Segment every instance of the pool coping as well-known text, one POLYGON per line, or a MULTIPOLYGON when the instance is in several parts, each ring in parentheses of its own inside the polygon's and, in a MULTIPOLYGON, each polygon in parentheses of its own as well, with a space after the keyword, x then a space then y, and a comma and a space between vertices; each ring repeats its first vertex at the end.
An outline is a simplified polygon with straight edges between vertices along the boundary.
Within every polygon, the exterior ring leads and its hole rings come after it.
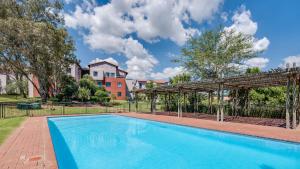
POLYGON ((298 129, 288 129, 277 127, 268 126, 264 126, 249 124, 240 123, 222 122, 218 122, 210 120, 198 119, 189 118, 183 117, 178 118, 178 117, 159 115, 152 114, 130 113, 115 113, 121 116, 130 117, 134 118, 147 120, 161 122, 171 124, 196 128, 213 131, 215 131, 227 133, 247 136, 277 141, 291 143, 296 144, 300 144, 300 130, 298 129), (224 125, 243 126, 250 126, 250 128, 266 129, 270 129, 273 131, 278 131, 288 133, 284 135, 297 135, 294 137, 283 137, 280 135, 273 135, 273 136, 266 134, 245 132, 245 129, 241 130, 236 128, 234 129, 225 129, 220 127, 224 127, 224 125), (202 123, 200 122, 213 123, 216 125, 213 127, 209 127, 202 125, 198 125, 202 123), (179 122, 184 120, 192 121, 194 122, 198 122, 197 124, 193 123, 179 122), (164 120, 164 118, 168 118, 171 120, 164 120))

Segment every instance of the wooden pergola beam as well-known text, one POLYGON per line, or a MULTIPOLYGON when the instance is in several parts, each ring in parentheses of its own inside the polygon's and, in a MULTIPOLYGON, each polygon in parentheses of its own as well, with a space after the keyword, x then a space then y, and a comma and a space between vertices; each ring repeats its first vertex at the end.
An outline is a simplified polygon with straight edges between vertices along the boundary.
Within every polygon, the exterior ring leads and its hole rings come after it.
MULTIPOLYGON (((217 91, 218 95, 218 105, 217 120, 222 122, 224 114, 223 100, 224 98, 224 90, 235 90, 236 96, 237 98, 239 89, 252 89, 265 87, 280 86, 287 86, 286 98, 286 127, 290 129, 290 113, 292 113, 292 127, 296 129, 297 118, 297 103, 300 102, 300 99, 297 99, 297 90, 295 89, 298 83, 300 90, 300 79, 298 80, 296 79, 300 77, 300 67, 292 67, 294 68, 280 69, 274 70, 272 71, 253 74, 242 75, 230 77, 203 80, 185 83, 174 85, 167 85, 159 86, 155 88, 151 89, 146 89, 134 90, 138 93, 154 94, 177 93, 180 99, 182 93, 203 92, 209 93, 209 100, 210 108, 212 108, 211 101, 212 96, 212 92, 217 91), (292 94, 293 98, 292 107, 290 101, 290 94, 291 86, 293 92, 292 94), (291 107, 293 112, 290 112, 291 107), (292 87, 291 85, 291 79, 292 80, 292 87)), ((182 116, 182 104, 178 98, 178 116, 182 116)), ((235 97, 233 109, 234 108, 235 115, 237 115, 237 100, 235 97)), ((154 101, 152 101, 152 113, 153 111, 153 107, 154 101)), ((249 107, 247 104, 247 111, 249 111, 249 107)), ((298 98, 300 97, 298 93, 298 98)), ((298 107, 300 110, 300 105, 298 107)))

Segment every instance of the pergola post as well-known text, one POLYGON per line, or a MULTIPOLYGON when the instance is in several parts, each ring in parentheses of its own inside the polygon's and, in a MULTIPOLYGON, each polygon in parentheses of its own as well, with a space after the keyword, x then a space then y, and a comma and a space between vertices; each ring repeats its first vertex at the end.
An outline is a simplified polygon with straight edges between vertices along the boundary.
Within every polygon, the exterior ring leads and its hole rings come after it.
POLYGON ((165 93, 164 96, 165 110, 164 108, 165 113, 168 109, 168 104, 167 97, 167 93, 165 93))
MULTIPOLYGON (((287 85, 286 98, 286 128, 289 129, 290 127, 290 116, 289 112, 290 106, 290 77, 288 77, 287 85)), ((287 63, 287 68, 289 72, 289 66, 287 63)))
POLYGON ((220 121, 220 94, 221 84, 218 84, 217 97, 217 121, 220 121))
POLYGON ((239 92, 238 89, 235 89, 235 93, 234 106, 234 116, 237 117, 238 113, 237 107, 238 103, 239 92))
POLYGON ((137 114, 138 110, 138 93, 136 91, 135 96, 135 111, 137 114))
POLYGON ((181 98, 181 91, 179 88, 178 97, 178 105, 177 103, 178 111, 178 117, 181 117, 182 115, 182 111, 181 98))
POLYGON ((213 92, 209 91, 208 96, 208 110, 209 114, 212 114, 212 93, 213 92))
POLYGON ((300 124, 300 76, 298 76, 298 89, 297 102, 298 118, 299 118, 298 120, 299 122, 299 126, 300 124))
POLYGON ((293 90, 293 97, 292 95, 293 99, 292 112, 292 128, 295 129, 297 125, 297 115, 296 117, 297 109, 297 100, 296 85, 296 81, 297 83, 296 79, 298 78, 294 77, 293 78, 293 88, 292 86, 293 90))
POLYGON ((198 101, 197 92, 195 89, 194 94, 194 105, 193 103, 194 107, 193 106, 194 117, 196 114, 196 110, 198 106, 198 101))
POLYGON ((222 123, 224 120, 224 85, 222 82, 221 86, 221 90, 220 88, 221 92, 221 95, 220 108, 221 119, 220 120, 222 123))
POLYGON ((156 114, 156 102, 157 94, 155 90, 154 89, 153 98, 153 113, 156 114))
POLYGON ((184 92, 183 95, 184 99, 183 97, 184 101, 183 99, 184 108, 184 112, 187 112, 187 108, 186 97, 186 92, 184 92))
MULTIPOLYGON (((293 75, 293 98, 292 113, 292 128, 295 129, 296 129, 297 125, 297 88, 296 90, 297 84, 297 75, 293 75)), ((293 63, 293 68, 296 68, 296 63, 293 63)))
POLYGON ((250 115, 250 110, 251 112, 250 103, 250 95, 249 94, 250 90, 248 87, 247 91, 247 95, 246 98, 247 96, 246 101, 246 112, 249 117, 250 115))
POLYGON ((150 109, 152 115, 153 113, 153 93, 151 91, 150 98, 150 109))
POLYGON ((168 92, 168 113, 170 116, 170 103, 171 97, 170 96, 170 92, 168 92))

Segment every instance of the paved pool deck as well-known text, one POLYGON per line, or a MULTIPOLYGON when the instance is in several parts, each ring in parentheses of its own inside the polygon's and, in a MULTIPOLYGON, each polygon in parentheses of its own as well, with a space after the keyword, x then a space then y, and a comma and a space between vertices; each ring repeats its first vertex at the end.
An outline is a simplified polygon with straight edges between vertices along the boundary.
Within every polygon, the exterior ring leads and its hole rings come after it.
POLYGON ((6 140, 0 147, 0 169, 58 169, 57 165, 50 135, 48 127, 47 118, 45 117, 28 117, 21 125, 21 126, 14 131, 6 140))
MULTIPOLYGON (((21 126, 12 133, 0 147, 0 169, 58 169, 54 151, 47 123, 47 117, 29 117, 23 122, 21 126)), ((219 123, 215 121, 199 119, 185 118, 181 118, 170 116, 146 114, 134 113, 118 113, 118 115, 133 117, 138 118, 158 121, 183 125, 208 129, 230 132, 255 136, 296 142, 300 142, 300 129, 293 130, 289 130, 282 128, 275 127, 261 126, 246 124, 225 122, 219 123)))

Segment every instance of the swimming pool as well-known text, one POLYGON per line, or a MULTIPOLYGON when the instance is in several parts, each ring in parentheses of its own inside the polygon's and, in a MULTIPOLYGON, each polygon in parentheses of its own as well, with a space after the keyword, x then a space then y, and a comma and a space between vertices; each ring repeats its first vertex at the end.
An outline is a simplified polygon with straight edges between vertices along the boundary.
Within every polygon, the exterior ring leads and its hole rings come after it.
POLYGON ((300 169, 300 144, 270 140, 202 129, 195 128, 176 125, 152 121, 113 115, 101 115, 97 116, 88 116, 48 118, 48 122, 51 136, 58 164, 60 169, 162 169, 300 169))

